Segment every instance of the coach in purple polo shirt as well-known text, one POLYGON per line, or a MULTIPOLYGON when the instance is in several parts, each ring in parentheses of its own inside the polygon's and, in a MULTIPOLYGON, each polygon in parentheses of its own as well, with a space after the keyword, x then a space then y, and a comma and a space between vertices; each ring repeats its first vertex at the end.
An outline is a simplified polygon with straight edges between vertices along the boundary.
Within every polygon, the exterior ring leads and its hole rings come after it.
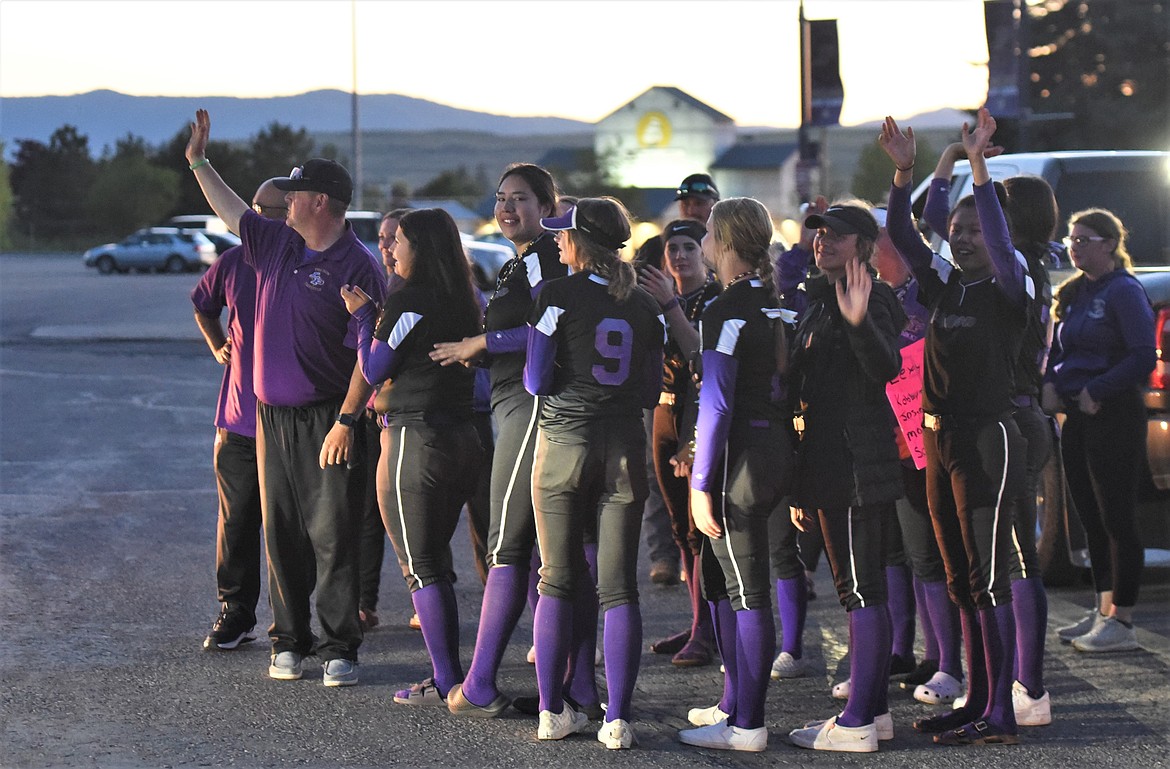
POLYGON ((383 271, 346 223, 345 212, 353 194, 349 172, 332 161, 314 158, 273 184, 286 192, 287 218, 284 224, 259 217, 226 184, 204 156, 211 127, 207 111, 198 110, 185 156, 211 208, 243 241, 245 260, 255 268, 257 279, 254 379, 258 421, 257 444, 272 613, 270 677, 281 680, 300 679, 305 655, 315 654, 323 661, 325 686, 357 684, 356 655, 362 636, 358 613, 357 530, 362 491, 352 425, 363 416, 370 390, 356 364, 356 327, 339 296, 341 285, 359 286, 380 304, 387 286, 383 271), (315 645, 310 626, 309 600, 314 590, 323 637, 315 645))

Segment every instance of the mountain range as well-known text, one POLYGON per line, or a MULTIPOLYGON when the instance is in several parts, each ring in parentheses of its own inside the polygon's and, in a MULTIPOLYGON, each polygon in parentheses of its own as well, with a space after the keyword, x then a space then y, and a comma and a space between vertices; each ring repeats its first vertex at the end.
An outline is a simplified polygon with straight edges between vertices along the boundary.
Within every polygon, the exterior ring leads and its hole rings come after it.
MULTIPOLYGON (((132 96, 105 89, 68 96, 7 97, 0 99, 0 141, 4 142, 6 154, 11 155, 17 139, 32 139, 46 143, 53 132, 66 123, 74 125, 89 138, 91 153, 96 156, 129 133, 139 136, 156 145, 167 141, 190 123, 197 108, 207 108, 213 117, 215 138, 232 141, 248 139, 273 121, 308 130, 312 134, 351 131, 351 94, 338 90, 319 90, 293 96, 264 98, 132 96)), ((363 131, 423 132, 441 130, 472 131, 507 136, 524 136, 570 134, 592 131, 590 123, 554 117, 515 117, 465 110, 417 98, 393 94, 368 94, 359 96, 360 125, 363 131)))

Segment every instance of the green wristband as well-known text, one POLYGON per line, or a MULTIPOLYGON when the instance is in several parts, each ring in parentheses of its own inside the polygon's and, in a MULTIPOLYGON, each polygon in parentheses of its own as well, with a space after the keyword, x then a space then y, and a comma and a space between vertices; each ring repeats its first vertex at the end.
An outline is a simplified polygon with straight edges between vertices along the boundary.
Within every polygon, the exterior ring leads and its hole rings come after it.
POLYGON ((210 161, 206 157, 201 160, 191 164, 190 163, 189 170, 193 171, 200 167, 204 165, 208 165, 210 161))

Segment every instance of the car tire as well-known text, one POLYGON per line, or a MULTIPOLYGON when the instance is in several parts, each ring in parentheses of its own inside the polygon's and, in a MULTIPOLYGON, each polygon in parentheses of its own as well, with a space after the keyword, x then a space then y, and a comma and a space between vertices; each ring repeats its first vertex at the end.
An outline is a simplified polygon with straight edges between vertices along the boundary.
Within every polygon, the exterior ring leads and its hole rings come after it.
POLYGON ((181 273, 186 271, 186 263, 180 255, 171 255, 166 260, 164 264, 163 271, 174 274, 181 273))
POLYGON ((109 275, 117 270, 117 266, 115 261, 112 256, 107 255, 103 255, 96 260, 95 265, 100 274, 109 275))

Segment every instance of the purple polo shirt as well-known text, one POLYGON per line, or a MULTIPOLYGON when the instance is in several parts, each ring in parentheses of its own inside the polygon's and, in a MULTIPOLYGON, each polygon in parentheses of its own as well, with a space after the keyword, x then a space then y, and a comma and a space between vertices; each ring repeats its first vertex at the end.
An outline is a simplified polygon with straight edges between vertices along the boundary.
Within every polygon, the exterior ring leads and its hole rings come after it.
POLYGON ((302 237, 282 222, 267 220, 248 210, 240 220, 240 234, 245 252, 244 259, 255 268, 257 280, 254 375, 255 394, 260 401, 273 406, 305 406, 345 397, 356 361, 358 323, 350 316, 340 296, 341 285, 359 285, 378 305, 383 302, 386 290, 385 270, 357 238, 349 224, 339 240, 323 252, 308 251, 302 237))
POLYGON ((256 434, 256 398, 253 388, 253 339, 256 291, 256 273, 244 260, 243 246, 235 246, 224 252, 211 266, 191 292, 191 299, 196 311, 205 316, 218 319, 226 306, 228 312, 227 335, 231 340, 231 361, 225 368, 220 390, 215 421, 216 426, 238 434, 254 438, 256 434))

